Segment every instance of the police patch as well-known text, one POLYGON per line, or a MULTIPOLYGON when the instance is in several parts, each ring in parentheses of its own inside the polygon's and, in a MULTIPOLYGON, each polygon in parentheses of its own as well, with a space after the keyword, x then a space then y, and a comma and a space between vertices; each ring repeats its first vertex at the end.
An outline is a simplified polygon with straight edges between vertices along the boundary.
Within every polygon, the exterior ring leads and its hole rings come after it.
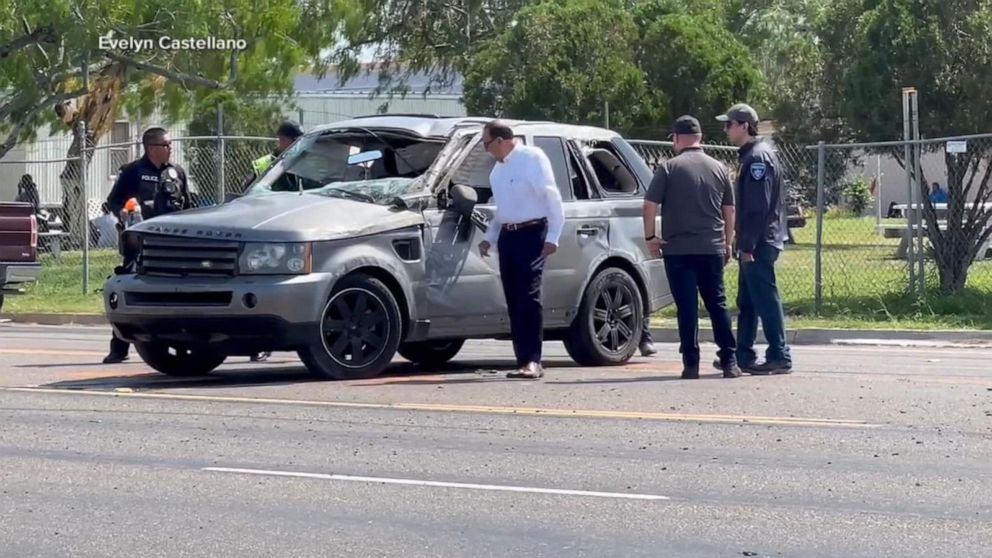
POLYGON ((750 166, 750 174, 754 180, 760 180, 764 178, 766 173, 766 164, 763 162, 753 162, 750 166))

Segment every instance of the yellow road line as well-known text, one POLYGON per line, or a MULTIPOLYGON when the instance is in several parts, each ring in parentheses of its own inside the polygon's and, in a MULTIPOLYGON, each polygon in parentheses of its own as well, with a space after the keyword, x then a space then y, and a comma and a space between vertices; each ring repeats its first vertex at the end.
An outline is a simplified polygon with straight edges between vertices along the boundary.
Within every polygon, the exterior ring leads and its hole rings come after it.
POLYGON ((461 413, 586 418, 619 419, 676 422, 692 422, 734 424, 784 425, 865 428, 880 426, 857 420, 816 418, 774 417, 738 415, 706 415, 604 410, 579 410, 525 407, 415 403, 380 403, 327 401, 178 394, 152 393, 142 393, 126 391, 107 392, 49 388, 3 387, 0 391, 40 393, 48 393, 171 400, 312 406, 342 408, 461 413))

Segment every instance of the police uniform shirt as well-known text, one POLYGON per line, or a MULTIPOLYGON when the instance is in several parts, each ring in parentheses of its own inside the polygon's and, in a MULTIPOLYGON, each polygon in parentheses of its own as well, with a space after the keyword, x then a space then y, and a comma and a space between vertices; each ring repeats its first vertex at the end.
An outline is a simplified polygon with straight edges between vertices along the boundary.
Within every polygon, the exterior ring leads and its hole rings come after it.
POLYGON ((489 175, 496 210, 494 217, 488 227, 485 238, 491 244, 496 244, 503 224, 515 224, 543 218, 548 218, 548 230, 545 241, 557 246, 564 223, 564 213, 561 196, 555 179, 550 161, 543 151, 535 147, 518 144, 510 152, 503 162, 497 162, 489 175))
POLYGON ((737 213, 737 248, 739 252, 753 254, 759 244, 768 244, 782 251, 787 235, 787 215, 782 184, 782 174, 777 157, 767 142, 760 138, 739 148, 740 168, 737 183, 738 208, 737 213))
POLYGON ((162 172, 167 168, 171 167, 176 169, 183 200, 183 207, 189 207, 190 199, 186 172, 182 167, 171 163, 167 163, 161 167, 156 167, 146 156, 121 167, 116 181, 108 198, 108 205, 114 215, 118 215, 129 198, 137 198, 141 204, 144 219, 155 217, 153 202, 162 172))

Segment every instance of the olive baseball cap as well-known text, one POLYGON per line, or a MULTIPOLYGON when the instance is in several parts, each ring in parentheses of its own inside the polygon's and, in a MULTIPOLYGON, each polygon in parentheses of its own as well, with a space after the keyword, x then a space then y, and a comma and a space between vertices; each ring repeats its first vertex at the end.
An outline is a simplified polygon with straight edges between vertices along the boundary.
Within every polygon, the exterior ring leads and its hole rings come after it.
POLYGON ((751 106, 741 103, 733 105, 725 114, 715 117, 719 121, 726 122, 731 121, 744 122, 749 124, 756 129, 759 123, 759 118, 757 112, 751 106))

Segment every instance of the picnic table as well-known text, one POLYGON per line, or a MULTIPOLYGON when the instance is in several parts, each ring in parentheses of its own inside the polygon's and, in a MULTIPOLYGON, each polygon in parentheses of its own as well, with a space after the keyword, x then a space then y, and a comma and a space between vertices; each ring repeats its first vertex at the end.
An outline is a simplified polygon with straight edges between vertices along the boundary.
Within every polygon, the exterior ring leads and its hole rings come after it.
MULTIPOLYGON (((904 220, 900 223, 881 223, 875 228, 886 238, 901 238, 900 243, 896 249, 895 258, 904 259, 908 256, 909 243, 916 240, 916 232, 920 227, 916 225, 909 227, 907 212, 911 207, 914 211, 918 206, 923 214, 923 208, 921 204, 897 204, 892 206, 891 211, 893 218, 904 220)), ((937 225, 941 231, 947 230, 946 218, 948 209, 946 203, 937 203, 933 205, 938 220, 937 225)), ((976 258, 985 259, 992 250, 992 235, 979 250, 976 258)), ((977 204, 973 202, 965 205, 966 211, 978 206, 986 210, 992 210, 992 203, 977 204)), ((925 238, 928 234, 928 229, 925 218, 921 215, 923 228, 922 234, 925 238)))

